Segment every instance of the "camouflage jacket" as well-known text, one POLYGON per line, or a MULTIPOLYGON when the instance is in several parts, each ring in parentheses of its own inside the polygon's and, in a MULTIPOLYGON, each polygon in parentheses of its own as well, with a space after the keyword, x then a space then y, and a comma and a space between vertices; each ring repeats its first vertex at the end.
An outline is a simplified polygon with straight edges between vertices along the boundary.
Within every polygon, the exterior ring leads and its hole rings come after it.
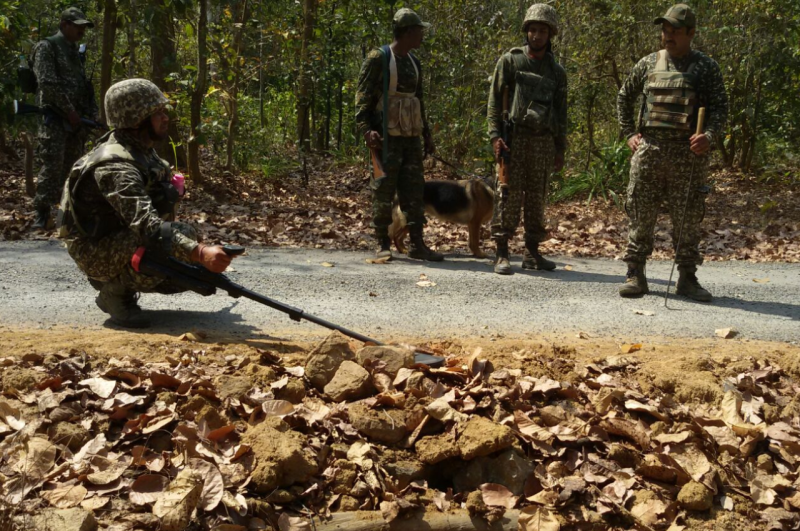
MULTIPOLYGON (((686 57, 677 59, 668 56, 668 68, 681 72, 687 72, 692 63, 699 62, 693 67, 698 77, 696 90, 699 102, 696 108, 706 107, 706 115, 705 132, 713 146, 724 132, 728 110, 728 101, 724 83, 720 68, 717 62, 700 51, 693 50, 686 57)), ((645 131, 639 131, 635 119, 635 104, 640 96, 646 99, 645 91, 648 74, 655 69, 658 53, 652 53, 639 61, 635 66, 619 91, 617 98, 617 114, 622 133, 628 138, 638 132, 642 132, 659 139, 670 140, 681 140, 687 138, 687 133, 679 131, 651 128, 645 131)))
POLYGON ((39 105, 49 105, 59 110, 65 114, 74 110, 83 116, 94 119, 99 114, 93 87, 86 76, 85 69, 80 57, 77 45, 68 41, 59 30, 56 35, 40 42, 36 45, 33 52, 34 62, 34 70, 38 83, 37 101, 39 105))
MULTIPOLYGON (((512 53, 519 53, 520 48, 515 48, 503 55, 496 64, 490 87, 487 111, 488 134, 490 139, 501 136, 503 93, 505 87, 509 87, 509 106, 512 106, 515 86, 515 76, 517 68, 512 53)), ((553 58, 554 74, 551 74, 551 69, 543 68, 543 62, 552 60, 547 57, 541 61, 531 58, 526 52, 527 71, 540 74, 546 76, 555 75, 556 89, 553 105, 557 131, 555 135, 556 149, 558 154, 563 155, 566 150, 567 112, 567 76, 565 70, 553 58)))
MULTIPOLYGON (((382 111, 379 109, 383 94, 383 54, 380 49, 375 49, 368 54, 362 65, 359 77, 356 95, 356 121, 358 132, 362 137, 368 130, 382 131, 382 111)), ((428 134, 428 127, 424 105, 422 83, 418 78, 410 55, 403 57, 395 55, 397 70, 397 91, 410 93, 416 91, 416 96, 420 101, 424 130, 423 136, 428 134)))
MULTIPOLYGON (((107 162, 94 168, 93 179, 82 179, 74 196, 76 215, 80 218, 114 219, 119 225, 116 230, 131 230, 139 236, 142 242, 153 241, 159 237, 162 223, 164 219, 154 207, 154 200, 160 192, 160 183, 169 182, 171 175, 168 163, 160 159, 152 147, 146 147, 132 135, 123 130, 115 130, 107 141, 120 144, 143 161, 148 163, 150 175, 143 175, 141 170, 129 162, 107 162)), ((173 254, 179 259, 189 262, 192 253, 198 243, 179 232, 173 230, 173 254)))

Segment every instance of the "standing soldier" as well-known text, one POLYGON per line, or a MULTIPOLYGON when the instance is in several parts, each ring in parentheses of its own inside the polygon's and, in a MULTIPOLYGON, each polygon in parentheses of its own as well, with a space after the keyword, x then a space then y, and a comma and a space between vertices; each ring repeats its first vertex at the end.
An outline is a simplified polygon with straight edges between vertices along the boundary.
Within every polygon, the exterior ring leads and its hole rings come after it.
POLYGON ((525 250, 522 265, 523 269, 552 270, 557 266, 539 253, 539 243, 545 240, 547 233, 544 216, 549 177, 554 170, 559 171, 563 168, 566 145, 567 109, 567 78, 565 70, 556 61, 552 51, 551 39, 558 34, 557 12, 547 4, 533 4, 527 11, 522 27, 526 41, 525 46, 512 49, 501 57, 496 66, 490 89, 487 114, 489 134, 497 162, 506 153, 510 152, 507 198, 503 198, 498 175, 495 197, 496 201, 492 226, 492 235, 496 242, 497 254, 494 272, 505 275, 512 274, 509 258, 508 242, 513 236, 519 223, 520 207, 524 210, 525 250), (513 130, 513 143, 507 142, 509 135, 500 135, 503 130, 502 117, 507 111, 513 130))
POLYGON ((680 271, 676 292, 696 301, 709 302, 713 296, 698 283, 696 270, 703 260, 698 248, 700 237, 700 225, 705 213, 705 183, 708 166, 708 152, 723 132, 727 117, 727 97, 720 67, 713 59, 690 47, 696 31, 696 17, 688 5, 676 4, 653 22, 661 27, 663 50, 644 57, 638 62, 619 92, 617 102, 618 120, 633 154, 627 200, 625 206, 630 225, 627 249, 624 258, 628 265, 626 280, 619 290, 621 297, 640 297, 649 292, 645 272, 645 263, 653 250, 654 228, 661 201, 666 199, 673 227, 673 247, 681 237, 678 255, 674 258, 680 271), (707 122, 703 133, 695 134, 698 118, 698 109, 706 107, 707 122), (638 131, 633 120, 635 103, 639 95, 643 96, 638 131))
POLYGON ((374 158, 383 162, 383 176, 375 175, 371 183, 373 194, 373 217, 372 224, 379 242, 378 258, 391 258, 389 228, 392 221, 393 200, 397 193, 401 208, 407 220, 410 233, 409 258, 441 262, 443 255, 429 249, 423 240, 424 210, 423 141, 425 154, 433 153, 435 149, 424 108, 421 63, 410 51, 421 46, 425 29, 429 27, 414 11, 404 8, 396 12, 393 21, 394 39, 392 43, 369 53, 361 68, 356 97, 356 118, 357 126, 374 158))
POLYGON ((42 165, 38 177, 37 189, 34 204, 36 215, 33 228, 46 229, 50 218, 51 207, 58 202, 66 177, 75 161, 83 154, 87 133, 81 125, 81 116, 96 120, 98 108, 91 83, 86 77, 84 65, 85 57, 79 51, 78 43, 83 39, 87 27, 93 28, 94 24, 76 7, 69 7, 62 14, 58 33, 38 43, 33 52, 35 74, 38 84, 37 103, 54 111, 40 126, 38 138, 38 149, 42 165))

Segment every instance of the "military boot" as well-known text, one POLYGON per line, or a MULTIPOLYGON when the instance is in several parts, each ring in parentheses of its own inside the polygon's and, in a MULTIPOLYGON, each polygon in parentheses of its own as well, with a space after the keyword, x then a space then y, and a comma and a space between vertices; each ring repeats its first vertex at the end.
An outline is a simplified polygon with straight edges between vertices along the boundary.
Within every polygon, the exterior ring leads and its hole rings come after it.
POLYGON ((550 271, 556 269, 556 264, 553 262, 545 258, 540 254, 538 249, 539 245, 538 242, 526 242, 526 244, 523 256, 522 269, 539 270, 543 270, 550 271))
POLYGON ((376 259, 383 259, 392 260, 391 245, 391 240, 388 235, 378 237, 379 243, 379 248, 376 253, 376 259))
POLYGON ((120 283, 112 281, 104 284, 101 289, 95 300, 98 307, 104 312, 110 315, 110 321, 120 326, 127 328, 146 328, 150 326, 150 321, 144 314, 137 302, 138 298, 138 293, 123 286, 120 283))
POLYGON ((508 241, 505 239, 496 239, 496 258, 494 272, 501 275, 513 275, 509 259, 509 254, 508 241))
POLYGON ((444 255, 428 248, 423 239, 422 230, 422 226, 415 225, 410 231, 410 244, 408 254, 408 258, 418 259, 428 261, 444 261, 444 255))
POLYGON ((625 283, 619 289, 620 296, 627 298, 643 297, 642 296, 649 293, 649 289, 645 273, 645 264, 628 263, 628 269, 625 283))
POLYGON ((45 206, 46 207, 38 207, 36 210, 36 214, 33 225, 30 227, 35 230, 46 230, 48 226, 50 219, 51 212, 49 207, 45 206))
POLYGON ((678 266, 679 273, 679 277, 676 288, 676 293, 698 302, 711 302, 713 297, 710 293, 700 285, 696 275, 696 266, 678 266))

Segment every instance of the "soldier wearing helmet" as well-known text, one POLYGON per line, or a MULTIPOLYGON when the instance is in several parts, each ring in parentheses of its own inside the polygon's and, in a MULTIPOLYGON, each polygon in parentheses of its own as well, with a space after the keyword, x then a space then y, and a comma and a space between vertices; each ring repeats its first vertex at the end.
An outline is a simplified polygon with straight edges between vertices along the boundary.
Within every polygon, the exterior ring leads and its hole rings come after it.
POLYGON ((679 270, 677 293, 699 302, 710 302, 713 296, 697 281, 696 270, 703 260, 699 250, 700 225, 705 213, 705 183, 708 166, 708 152, 723 133, 727 117, 727 96, 720 68, 716 61, 699 51, 691 49, 696 30, 696 16, 687 4, 675 4, 665 15, 654 20, 654 24, 660 26, 663 49, 645 57, 636 64, 618 93, 617 104, 618 121, 633 154, 625 209, 629 218, 628 244, 624 258, 628 265, 626 281, 618 290, 621 297, 641 297, 649 292, 645 271, 645 263, 653 250, 656 219, 663 201, 667 203, 673 226, 673 246, 677 240, 679 227, 683 226, 680 246, 675 260, 679 270), (696 134, 698 109, 705 106, 707 120, 702 134, 696 134), (638 127, 634 116, 636 101, 642 97, 638 127), (685 211, 687 220, 681 222, 685 211))
POLYGON ((371 183, 373 193, 372 226, 379 244, 377 258, 391 259, 389 227, 392 222, 393 202, 396 194, 408 224, 410 235, 409 258, 431 261, 443 261, 443 255, 428 248, 423 239, 423 228, 426 222, 424 211, 424 180, 422 163, 425 154, 434 152, 435 148, 426 118, 423 97, 422 68, 420 62, 410 51, 421 46, 425 31, 431 24, 422 21, 418 14, 407 8, 402 8, 394 14, 393 25, 394 39, 392 43, 370 52, 363 63, 359 77, 356 98, 356 124, 374 158, 382 163, 383 176, 375 175, 371 183))
POLYGON ((138 246, 156 248, 186 262, 198 262, 212 272, 223 272, 230 263, 230 257, 218 246, 208 246, 198 242, 197 233, 191 226, 173 221, 179 193, 172 183, 172 173, 168 163, 158 157, 153 147, 155 143, 166 138, 169 119, 166 109, 167 99, 152 82, 142 79, 129 79, 111 86, 105 96, 106 117, 113 130, 105 141, 79 160, 73 167, 65 184, 57 221, 60 237, 66 239, 69 254, 99 292, 96 301, 99 308, 110 316, 110 321, 123 327, 142 328, 150 324, 137 302, 139 292, 177 293, 182 290, 165 281, 138 273, 129 264, 138 246))
POLYGON ((544 217, 549 176, 554 170, 559 171, 563 166, 566 147, 567 103, 567 78, 565 70, 559 65, 551 51, 551 41, 558 33, 559 28, 556 10, 547 4, 534 4, 527 11, 522 27, 526 42, 524 46, 514 48, 503 55, 497 63, 490 88, 487 115, 489 135, 497 161, 505 150, 510 151, 510 168, 508 174, 508 197, 501 202, 499 188, 495 196, 495 208, 491 228, 497 249, 495 272, 499 274, 512 274, 509 258, 508 241, 513 237, 520 220, 520 209, 524 210, 525 251, 522 264, 523 269, 552 270, 556 265, 539 254, 539 243, 545 240, 547 234, 544 217), (501 136, 504 102, 508 102, 508 111, 514 144, 506 143, 501 136))

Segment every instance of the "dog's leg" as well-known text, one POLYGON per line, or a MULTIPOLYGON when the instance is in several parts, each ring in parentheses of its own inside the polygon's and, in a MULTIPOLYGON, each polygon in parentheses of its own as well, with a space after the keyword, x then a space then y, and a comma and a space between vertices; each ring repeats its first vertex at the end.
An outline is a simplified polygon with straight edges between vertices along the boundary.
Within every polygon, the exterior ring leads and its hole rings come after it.
POLYGON ((395 233, 393 240, 396 247, 399 253, 403 254, 407 254, 407 249, 404 242, 409 232, 408 225, 404 226, 395 233))
POLYGON ((482 251, 480 243, 481 241, 481 219, 475 215, 468 225, 469 237, 469 247, 473 255, 478 258, 486 258, 487 254, 482 251))

